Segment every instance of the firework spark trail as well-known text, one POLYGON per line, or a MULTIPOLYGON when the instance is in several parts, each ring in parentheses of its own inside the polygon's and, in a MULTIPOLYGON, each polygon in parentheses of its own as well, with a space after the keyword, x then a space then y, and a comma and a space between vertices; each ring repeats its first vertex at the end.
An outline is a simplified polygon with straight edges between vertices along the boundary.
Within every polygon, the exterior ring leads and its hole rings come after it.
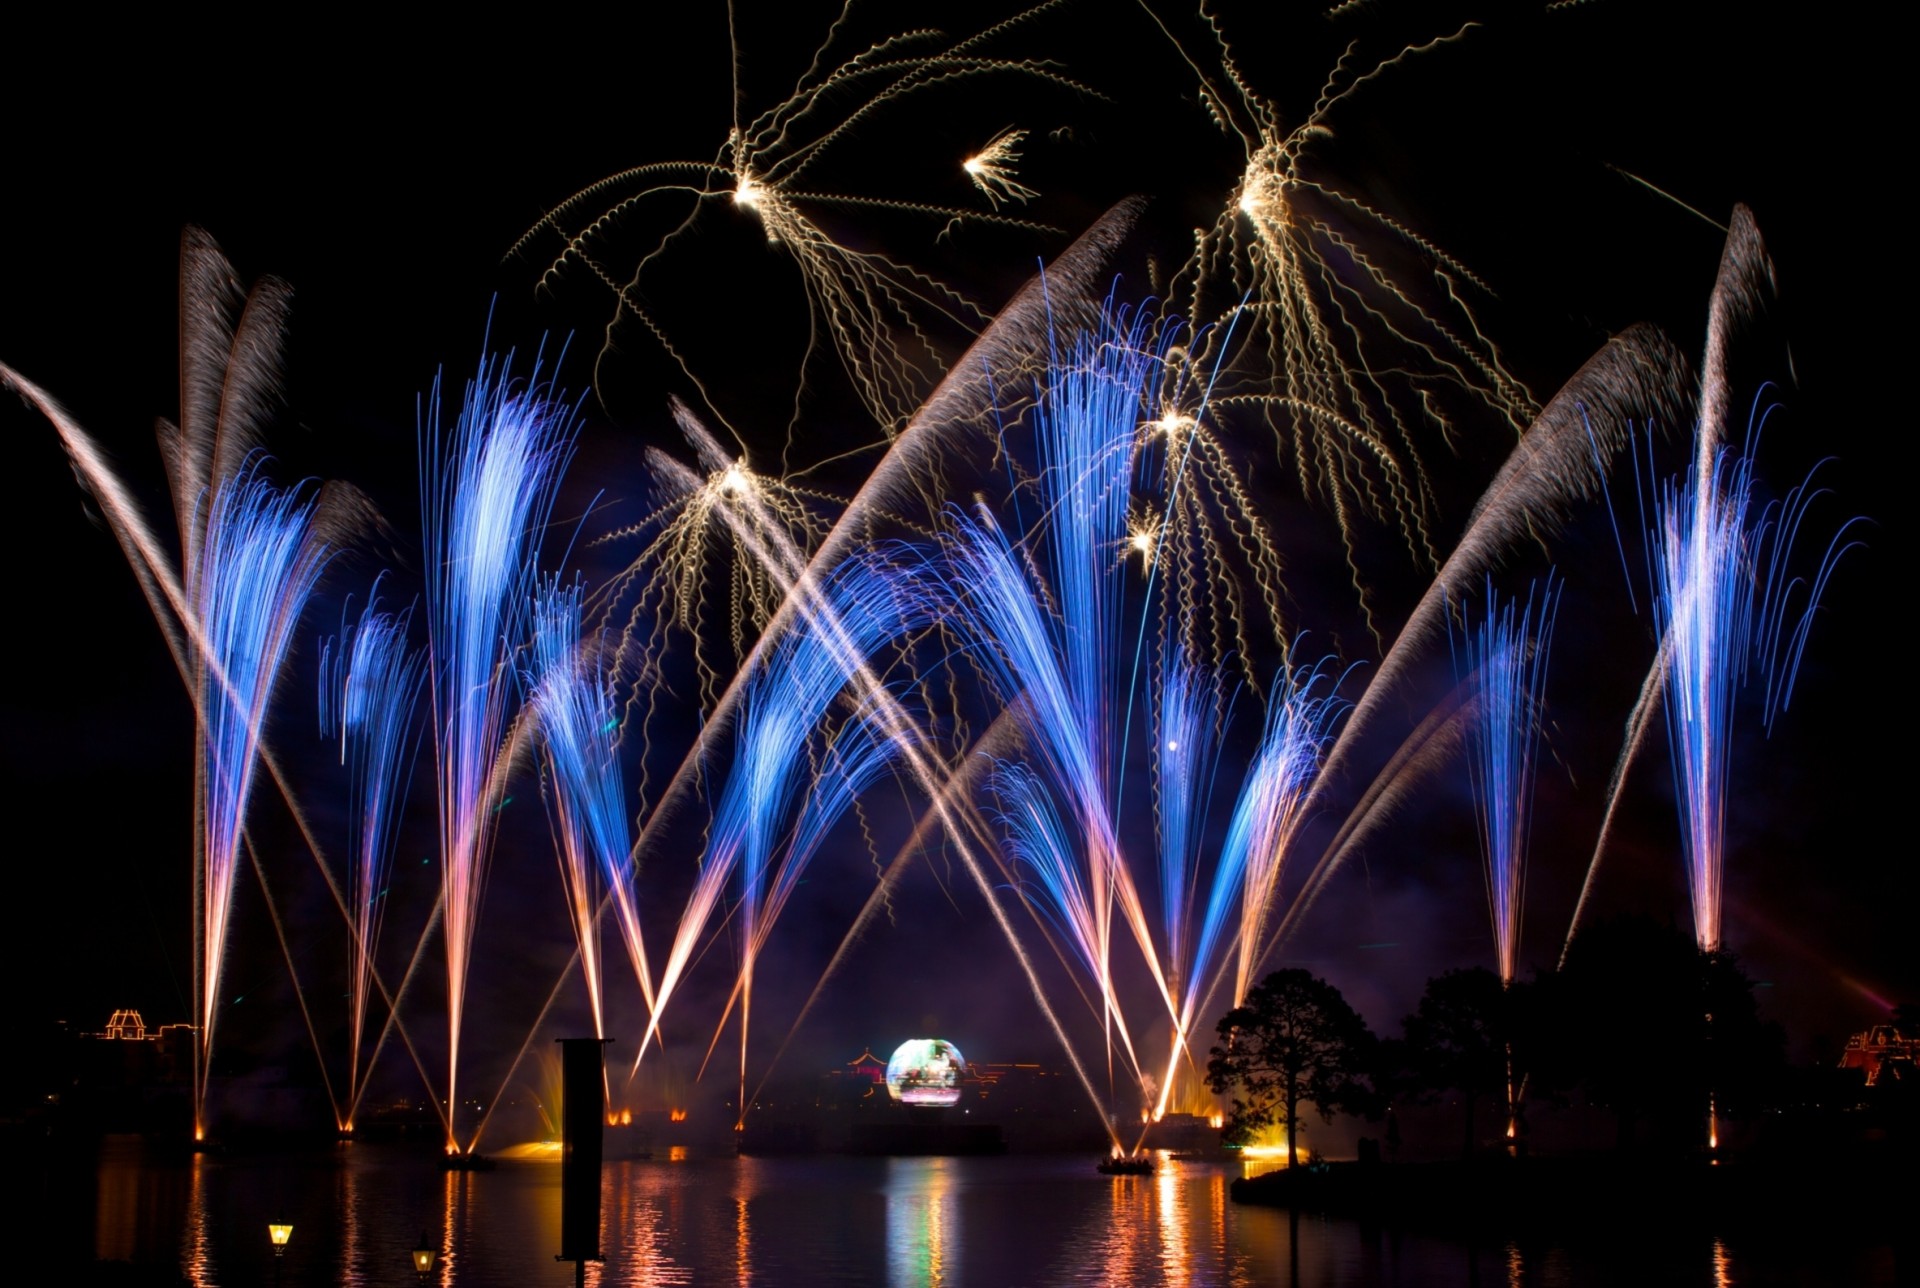
POLYGON ((1281 877, 1306 812, 1335 723, 1349 705, 1337 696, 1339 682, 1322 663, 1283 671, 1268 702, 1263 740, 1242 782, 1213 873, 1176 1022, 1177 1044, 1170 1055, 1168 1083, 1194 1022, 1208 1006, 1231 965, 1236 1006, 1244 998, 1265 955, 1266 928, 1278 901, 1281 877), (1216 951, 1224 946, 1232 950, 1215 962, 1216 951))
POLYGON ((702 706, 713 707, 727 678, 738 674, 748 649, 777 612, 794 575, 828 530, 828 515, 844 507, 843 500, 752 469, 744 458, 730 456, 715 437, 677 400, 671 404, 674 421, 694 449, 700 473, 655 448, 647 451, 648 474, 665 495, 646 518, 602 537, 595 544, 637 540, 642 546, 626 567, 591 597, 591 613, 599 631, 612 639, 610 671, 631 681, 628 714, 636 707, 643 766, 640 795, 644 801, 649 784, 644 776, 659 696, 658 671, 670 645, 669 628, 688 638, 702 706), (761 557, 762 538, 741 536, 723 511, 749 494, 799 555, 801 564, 771 568, 761 557), (730 650, 716 657, 708 639, 711 616, 723 610, 730 650), (724 581, 724 610, 713 605, 709 587, 724 581))
POLYGON ((1206 409, 1203 389, 1191 385, 1191 366, 1174 363, 1158 372, 1160 415, 1139 425, 1137 511, 1130 523, 1130 547, 1142 556, 1158 599, 1159 648, 1176 647, 1220 673, 1235 665, 1247 681, 1258 685, 1255 609, 1265 621, 1264 640, 1285 647, 1286 636, 1281 559, 1269 526, 1206 409))
MULTIPOLYGON (((1636 324, 1609 341, 1555 395, 1514 448, 1471 513, 1461 538, 1389 647, 1332 746, 1306 807, 1311 809, 1340 777, 1364 735, 1371 732, 1389 697, 1425 650, 1446 628, 1448 603, 1459 602, 1505 551, 1522 538, 1539 539, 1562 523, 1576 502, 1596 496, 1610 463, 1628 441, 1632 417, 1660 424, 1681 401, 1688 364, 1683 354, 1656 328, 1636 324)), ((1320 894, 1353 847, 1331 846, 1315 863, 1266 952, 1270 952, 1320 894)))
POLYGON ((378 611, 378 583, 355 626, 323 648, 319 694, 321 733, 339 738, 341 763, 349 766, 349 817, 353 822, 348 888, 352 958, 349 993, 349 1065, 348 1112, 342 1128, 350 1131, 361 1084, 361 1052, 367 1008, 374 986, 374 963, 386 902, 386 887, 396 829, 404 806, 420 732, 415 716, 425 671, 424 654, 407 646, 411 610, 396 615, 378 611))
MULTIPOLYGON (((1200 324, 1237 314, 1243 348, 1230 367, 1245 380, 1213 400, 1218 411, 1243 406, 1258 410, 1277 435, 1304 494, 1330 503, 1363 606, 1372 621, 1372 601, 1357 567, 1356 524, 1365 515, 1395 523, 1417 558, 1438 563, 1431 526, 1433 499, 1414 432, 1423 421, 1449 442, 1455 428, 1434 392, 1447 385, 1489 409, 1519 432, 1538 409, 1529 391, 1508 372, 1459 291, 1462 283, 1485 294, 1487 288, 1465 265, 1380 209, 1305 172, 1311 145, 1332 135, 1331 113, 1361 86, 1414 56, 1463 39, 1472 26, 1403 51, 1355 76, 1343 54, 1306 119, 1288 130, 1276 106, 1242 78, 1216 16, 1202 9, 1218 47, 1220 78, 1211 77, 1142 1, 1199 81, 1203 105, 1217 126, 1240 143, 1246 159, 1239 183, 1210 228, 1196 230, 1195 249, 1165 290, 1169 309, 1200 324), (1430 291, 1416 291, 1388 264, 1387 253, 1418 257, 1433 275, 1430 291)), ((1226 331, 1202 328, 1187 358, 1202 371, 1222 364, 1226 331)))
POLYGON ((1206 816, 1219 756, 1218 682, 1214 674, 1194 666, 1177 643, 1165 652, 1157 695, 1154 764, 1155 815, 1159 848, 1162 915, 1169 986, 1177 995, 1193 975, 1188 962, 1191 908, 1197 888, 1199 855, 1204 839, 1206 816))
MULTIPOLYGON (((126 558, 193 702, 199 699, 194 657, 207 658, 206 636, 191 609, 171 557, 148 526, 138 506, 96 442, 50 394, 0 362, 0 386, 14 391, 49 420, 89 494, 98 502, 109 529, 126 558)), ((354 919, 345 893, 324 857, 325 851, 297 803, 288 776, 269 746, 258 746, 259 759, 274 781, 345 924, 351 927, 354 919)), ((371 978, 387 1007, 388 1018, 370 1063, 376 1062, 388 1035, 397 1031, 424 1084, 431 1084, 418 1052, 399 1017, 398 1002, 413 974, 411 966, 397 991, 390 991, 376 970, 371 978)), ((328 525, 343 533, 352 528, 363 504, 337 482, 322 487, 322 505, 334 513, 328 525)), ((439 921, 440 907, 437 903, 428 930, 439 921)), ((217 681, 228 684, 209 657, 217 681)), ((441 1105, 433 1100, 434 1111, 441 1114, 441 1105)))
POLYGON ((258 456, 218 484, 209 500, 197 570, 190 583, 209 661, 199 669, 200 755, 196 776, 203 833, 196 900, 201 910, 198 963, 199 1082, 195 1098, 196 1122, 204 1126, 208 1069, 219 1013, 218 1003, 238 854, 267 704, 301 611, 331 556, 315 495, 277 488, 260 476, 258 456))
POLYGON ((1524 607, 1510 599, 1502 604, 1489 582, 1484 615, 1478 623, 1464 623, 1455 655, 1456 670, 1478 679, 1469 739, 1468 772, 1474 796, 1500 980, 1509 986, 1516 977, 1524 898, 1524 870, 1531 824, 1531 807, 1552 632, 1560 593, 1550 574, 1543 589, 1530 588, 1524 607))
POLYGON ((488 358, 468 386, 452 440, 443 450, 437 381, 421 435, 423 542, 427 555, 427 597, 443 896, 448 978, 448 1151, 455 1152, 458 1059, 468 971, 495 819, 489 792, 515 686, 511 656, 522 635, 533 576, 533 548, 548 518, 559 477, 571 450, 572 412, 540 391, 538 362, 529 388, 518 388, 505 361, 488 358))
MULTIPOLYGON (((1116 906, 1133 932, 1171 1017, 1179 1014, 1138 892, 1115 830, 1120 714, 1119 671, 1130 480, 1136 427, 1160 360, 1146 315, 1108 309, 1096 328, 1050 366, 1035 414, 1044 547, 1038 555, 1015 545, 988 512, 957 516, 940 564, 986 674, 1002 701, 1014 706, 1050 783, 1066 796, 1084 851, 1086 898, 1061 902, 1062 911, 1084 906, 1087 919, 1070 927, 1075 947, 1098 987, 1108 1028, 1118 1023, 1129 1053, 1133 1045, 1118 1011, 1112 976, 1110 919, 1116 906)), ((1022 811, 1038 827, 1039 814, 1022 811)))
MULTIPOLYGON (((698 777, 714 737, 730 726, 750 669, 818 603, 818 586, 824 571, 842 561, 881 516, 919 494, 926 477, 934 473, 954 427, 968 424, 992 404, 995 394, 994 369, 1019 366, 1059 326, 1074 326, 1093 317, 1092 289, 1099 272, 1138 217, 1142 202, 1132 199, 1114 206, 1013 298, 917 412, 810 557, 778 531, 752 521, 749 504, 725 507, 724 513, 743 530, 767 533, 766 541, 780 555, 768 565, 800 568, 742 669, 712 708, 699 736, 653 808, 634 848, 641 853, 698 777)), ((914 746, 903 757, 915 782, 927 793, 933 812, 988 907, 1030 985, 1036 1003, 1091 1102, 1098 1108, 1102 1101, 1066 1034, 996 892, 968 825, 971 812, 951 796, 948 769, 914 746)), ((863 698, 884 690, 877 678, 864 669, 855 676, 863 698)))
POLYGON ((605 1037, 602 967, 597 926, 603 908, 611 907, 631 969, 650 1008, 655 997, 635 898, 628 821, 618 753, 620 724, 610 682, 593 648, 583 645, 581 626, 583 589, 578 582, 564 586, 555 577, 540 585, 533 607, 532 667, 525 679, 553 797, 552 812, 565 891, 598 1037, 605 1037))
MULTIPOLYGON (((741 869, 742 966, 716 1027, 715 1043, 737 1002, 741 1008, 740 1126, 750 1100, 746 1093, 751 992, 755 968, 773 928, 831 828, 894 761, 918 730, 899 727, 896 712, 869 702, 828 737, 818 755, 792 827, 785 830, 778 867, 762 894, 761 888, 769 863, 762 832, 744 848, 741 869)), ((765 762, 765 726, 752 718, 755 694, 749 694, 742 736, 762 746, 751 758, 765 762)), ((790 695, 782 684, 769 697, 777 704, 790 695)), ((817 731, 805 738, 809 745, 823 740, 817 731)), ((785 719, 768 722, 776 731, 787 725, 785 719)), ((837 672, 844 666, 840 659, 827 659, 837 672)), ((841 674, 842 691, 852 675, 841 674)), ((803 784, 790 782, 787 789, 795 792, 803 784)), ((773 811, 776 817, 793 803, 789 800, 783 808, 773 811)))
MULTIPOLYGON (((858 557, 843 562, 827 576, 799 629, 788 632, 749 678, 736 723, 732 768, 713 818, 699 876, 675 932, 639 1055, 644 1055, 736 868, 741 876, 740 920, 744 945, 739 991, 742 1012, 743 1072, 754 957, 765 932, 760 922, 763 879, 777 842, 811 772, 818 731, 832 705, 877 649, 929 611, 923 596, 905 595, 899 574, 875 557, 858 557)), ((818 812, 829 802, 851 803, 845 792, 826 791, 801 812, 802 826, 794 830, 768 912, 774 917, 833 819, 818 812)), ((842 764, 869 782, 884 760, 856 750, 842 764)), ((873 738, 880 728, 865 718, 846 726, 853 745, 873 738)), ((906 725, 896 720, 888 738, 905 736, 906 725)))
POLYGON ((1729 459, 1726 426, 1732 394, 1728 365, 1732 344, 1772 292, 1773 269, 1750 209, 1735 205, 1709 303, 1706 342, 1695 407, 1691 480, 1654 487, 1657 508, 1664 506, 1646 537, 1649 575, 1658 596, 1662 577, 1672 574, 1673 597, 1655 607, 1660 646, 1626 725, 1621 752, 1609 781, 1604 817, 1560 955, 1563 965, 1586 910, 1629 771, 1645 743, 1657 703, 1667 711, 1677 776, 1685 773, 1683 835, 1702 838, 1698 859, 1689 838, 1687 854, 1697 942, 1719 944, 1719 848, 1724 806, 1709 803, 1724 789, 1723 732, 1713 733, 1702 723, 1719 704, 1712 687, 1727 680, 1712 661, 1712 650, 1740 615, 1759 614, 1758 654, 1766 672, 1762 709, 1767 728, 1788 700, 1816 605, 1855 519, 1840 526, 1808 582, 1789 576, 1791 550, 1813 494, 1805 482, 1747 523, 1753 481, 1751 455, 1729 459), (1717 578, 1723 574, 1754 579, 1745 604, 1717 578), (1738 572, 1718 566, 1730 554, 1715 542, 1740 541, 1738 572), (1684 667, 1692 692, 1663 701, 1684 667), (1796 613, 1790 602, 1797 588, 1807 593, 1806 606, 1796 613), (1676 622, 1692 638, 1684 640, 1670 627, 1676 622), (1685 737, 1673 730, 1677 714, 1685 737))
MULTIPOLYGON (((949 42, 937 32, 917 31, 889 37, 829 68, 825 61, 842 24, 837 20, 789 97, 742 124, 737 77, 733 128, 712 162, 652 162, 598 181, 553 207, 512 249, 518 254, 549 232, 565 243, 542 280, 551 279, 570 263, 582 265, 615 295, 618 304, 601 357, 614 348, 613 331, 628 314, 647 330, 699 389, 709 408, 719 415, 703 384, 644 298, 647 270, 698 223, 703 205, 720 200, 757 220, 768 241, 793 256, 810 314, 808 359, 821 336, 832 346, 857 396, 890 439, 910 420, 924 393, 947 369, 926 325, 936 320, 972 332, 989 319, 957 292, 909 265, 881 254, 853 249, 834 240, 805 211, 811 205, 851 206, 956 224, 981 223, 1056 235, 1061 229, 997 213, 986 214, 930 202, 801 189, 799 182, 810 168, 868 119, 912 95, 986 76, 1016 76, 1098 98, 1098 94, 1039 59, 1001 57, 980 51, 995 38, 1061 5, 1050 0, 960 41, 949 42), (693 209, 638 257, 630 273, 612 266, 620 223, 649 199, 674 194, 693 198, 693 209), (838 115, 828 110, 854 94, 858 105, 838 115)), ((1026 191, 1011 180, 1005 156, 992 159, 992 171, 972 175, 1008 197, 1026 191)))
POLYGON ((1016 177, 1017 165, 1021 157, 1019 146, 1029 133, 1023 129, 1008 128, 995 135, 979 152, 968 157, 962 162, 962 170, 996 210, 1003 201, 1024 202, 1039 196, 1038 192, 1020 183, 1016 177))
POLYGON ((1756 506, 1754 464, 1760 433, 1756 424, 1745 452, 1719 447, 1704 485, 1696 473, 1667 483, 1657 492, 1649 544, 1656 624, 1665 647, 1664 706, 1673 759, 1696 940, 1704 953, 1721 950, 1721 903, 1729 764, 1736 697, 1752 668, 1761 671, 1762 717, 1769 726, 1789 698, 1813 612, 1836 560, 1845 552, 1845 525, 1828 546, 1809 580, 1791 578, 1788 565, 1810 501, 1820 493, 1803 484, 1779 501, 1756 506), (1794 587, 1805 589, 1805 603, 1795 603, 1794 587))
POLYGON ((1048 780, 1024 764, 1004 762, 989 779, 989 790, 999 801, 998 820, 1004 834, 1003 850, 1030 877, 1016 885, 1023 902, 1045 915, 1058 936, 1071 949, 1094 986, 1105 1027, 1119 1039, 1123 1055, 1137 1077, 1141 1071, 1140 1060, 1116 994, 1112 976, 1108 930, 1110 883, 1103 881, 1094 842, 1078 817, 1071 824, 1061 816, 1048 780))

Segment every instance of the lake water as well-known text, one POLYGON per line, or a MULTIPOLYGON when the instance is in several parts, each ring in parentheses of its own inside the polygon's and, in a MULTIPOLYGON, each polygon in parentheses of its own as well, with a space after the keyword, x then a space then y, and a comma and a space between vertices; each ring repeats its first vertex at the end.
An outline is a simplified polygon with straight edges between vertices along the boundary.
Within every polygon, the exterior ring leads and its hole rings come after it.
MULTIPOLYGON (((1162 1160, 1154 1177, 1104 1178, 1085 1156, 1019 1155, 988 1158, 701 1158, 676 1149, 643 1161, 608 1161, 604 1172, 603 1263, 588 1266, 588 1284, 896 1285, 905 1288, 1029 1285, 1569 1285, 1668 1283, 1714 1287, 1767 1284, 1866 1285, 1897 1282, 1892 1245, 1763 1225, 1738 1236, 1709 1228, 1652 1242, 1627 1229, 1573 1243, 1448 1236, 1234 1205, 1227 1194, 1237 1163, 1162 1160)), ((158 1157, 136 1138, 108 1138, 93 1167, 71 1167, 38 1196, 49 1211, 38 1234, 55 1243, 85 1237, 92 1259, 176 1266, 196 1285, 321 1285, 415 1284, 408 1253, 424 1236, 441 1260, 430 1282, 467 1287, 572 1284, 574 1267, 554 1262, 560 1236, 560 1168, 553 1163, 505 1160, 491 1173, 443 1173, 416 1148, 357 1144, 300 1155, 158 1157), (292 1221, 295 1234, 276 1268, 265 1231, 270 1220, 292 1221)))

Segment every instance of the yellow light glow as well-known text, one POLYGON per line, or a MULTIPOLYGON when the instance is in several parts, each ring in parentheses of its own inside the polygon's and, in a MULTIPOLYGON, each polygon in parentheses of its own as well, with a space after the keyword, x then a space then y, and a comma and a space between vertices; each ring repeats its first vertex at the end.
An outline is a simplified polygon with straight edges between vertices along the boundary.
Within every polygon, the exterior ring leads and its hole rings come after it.
POLYGON ((275 1248, 284 1248, 290 1240, 293 1228, 290 1223, 270 1223, 268 1227, 271 1242, 275 1248))
POLYGON ((1224 1115, 1220 1113, 1216 1112, 1208 1117, 1209 1126, 1215 1129, 1221 1129, 1224 1125, 1224 1115))
POLYGON ((733 193, 733 200, 735 204, 753 208, 757 208, 762 196, 762 189, 750 176, 742 174, 733 193))
POLYGON ((411 1251, 411 1256, 414 1268, 416 1272, 423 1275, 432 1271, 435 1258, 434 1250, 427 1248, 416 1248, 411 1251))
POLYGON ((620 1125, 629 1127, 632 1123, 632 1111, 629 1109, 624 1109, 619 1113, 620 1125))

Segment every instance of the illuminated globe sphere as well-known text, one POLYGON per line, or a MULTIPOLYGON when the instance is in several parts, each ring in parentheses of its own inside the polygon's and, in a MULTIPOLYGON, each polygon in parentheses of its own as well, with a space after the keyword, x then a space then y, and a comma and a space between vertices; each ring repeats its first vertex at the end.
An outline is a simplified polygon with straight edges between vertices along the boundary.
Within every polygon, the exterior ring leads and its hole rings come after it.
POLYGON ((958 1048, 944 1039, 909 1039, 896 1049, 887 1065, 886 1081, 889 1094, 894 1100, 910 1106, 952 1106, 961 1099, 960 1080, 965 1067, 964 1057, 958 1048))

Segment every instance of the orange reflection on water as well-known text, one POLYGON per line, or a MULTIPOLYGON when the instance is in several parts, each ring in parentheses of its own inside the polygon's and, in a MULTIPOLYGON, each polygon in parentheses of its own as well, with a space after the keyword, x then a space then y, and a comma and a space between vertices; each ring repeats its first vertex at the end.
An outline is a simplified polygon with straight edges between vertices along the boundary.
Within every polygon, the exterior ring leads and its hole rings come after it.
POLYGON ((187 1222, 182 1271, 197 1288, 214 1288, 211 1240, 208 1222, 206 1183, 206 1160, 200 1152, 194 1151, 191 1162, 187 1222))
POLYGON ((1714 1278, 1714 1288, 1731 1288, 1736 1282, 1732 1272, 1732 1259, 1723 1240, 1715 1237, 1712 1247, 1712 1263, 1714 1278))
POLYGON ((751 1283, 751 1247, 748 1214, 748 1198, 740 1194, 736 1199, 735 1246, 735 1282, 743 1286, 751 1283))
POLYGON ((464 1241, 466 1211, 471 1201, 475 1172, 448 1170, 443 1173, 443 1212, 440 1256, 435 1268, 439 1285, 448 1288, 454 1283, 457 1258, 456 1249, 464 1241))
POLYGON ((133 1261, 136 1255, 141 1172, 138 1167, 102 1165, 99 1170, 97 1185, 97 1213, 95 1231, 95 1257, 102 1261, 133 1261))
POLYGON ((1187 1230, 1188 1208, 1186 1203, 1184 1166, 1162 1156, 1155 1177, 1155 1207, 1160 1239, 1160 1256, 1164 1283, 1183 1286, 1191 1281, 1193 1270, 1187 1230))

